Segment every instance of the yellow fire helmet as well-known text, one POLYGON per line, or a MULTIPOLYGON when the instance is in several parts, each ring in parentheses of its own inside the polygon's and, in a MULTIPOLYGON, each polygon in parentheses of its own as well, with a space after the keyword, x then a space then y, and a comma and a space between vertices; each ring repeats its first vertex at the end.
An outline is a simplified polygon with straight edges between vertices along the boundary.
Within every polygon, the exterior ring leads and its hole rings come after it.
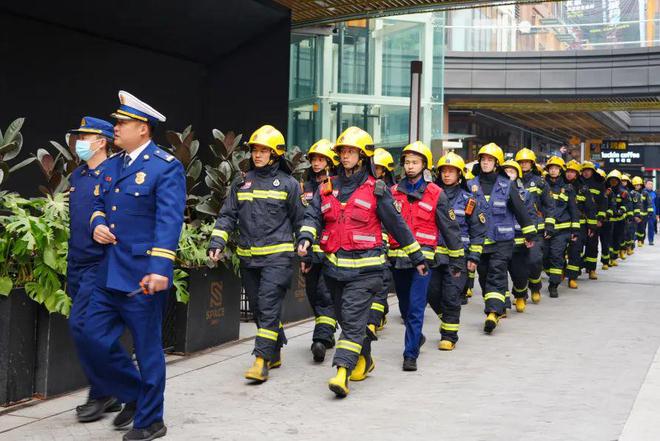
POLYGON ((480 156, 486 154, 495 157, 499 165, 504 162, 504 155, 502 149, 496 144, 491 142, 481 147, 478 153, 479 158, 480 156))
POLYGON ((270 125, 264 125, 256 130, 251 136, 248 142, 249 146, 258 145, 270 148, 272 150, 279 156, 283 155, 286 150, 285 139, 281 132, 272 126, 270 125))
POLYGON ((546 163, 545 167, 546 171, 550 165, 555 165, 559 166, 562 170, 566 170, 566 165, 564 160, 560 157, 556 156, 551 156, 546 163))
POLYGON ((597 171, 597 170, 594 163, 590 161, 586 161, 586 160, 582 162, 581 169, 583 170, 587 169, 591 169, 595 171, 597 171))
POLYGON ((518 161, 528 160, 533 162, 536 163, 536 156, 534 152, 530 149, 528 148, 523 148, 516 153, 515 157, 515 161, 520 162, 518 161))
POLYGON ((376 148, 374 154, 373 160, 375 165, 382 166, 387 170, 391 172, 393 171, 395 166, 394 159, 390 153, 386 149, 382 148, 376 148))
POLYGON ((426 162, 426 168, 430 170, 433 165, 432 152, 422 141, 416 141, 404 147, 401 154, 401 163, 403 163, 406 153, 415 153, 425 158, 426 162))
POLYGON ((522 170, 520 166, 517 161, 513 160, 507 160, 502 164, 502 168, 506 168, 508 167, 513 168, 517 171, 518 175, 518 179, 522 177, 522 170))
POLYGON ((622 177, 620 172, 618 170, 614 169, 607 175, 607 179, 614 178, 621 180, 622 177))
POLYGON ((337 166, 339 163, 339 158, 337 154, 334 150, 334 144, 330 141, 326 139, 321 139, 315 143, 311 146, 307 153, 308 159, 313 154, 317 154, 322 156, 331 161, 332 165, 337 166))
POLYGON ((596 171, 603 179, 607 179, 605 178, 607 177, 605 171, 602 169, 597 169, 596 171))
POLYGON ((337 139, 335 145, 335 151, 339 152, 341 147, 344 146, 353 147, 359 149, 366 157, 373 157, 375 148, 373 138, 365 131, 355 126, 351 126, 341 133, 337 139))
POLYGON ((465 171, 466 166, 463 158, 459 155, 453 152, 450 152, 440 158, 437 163, 437 168, 440 169, 444 166, 449 166, 458 169, 460 174, 466 174, 465 171))
POLYGON ((632 184, 635 186, 639 185, 643 185, 643 179, 640 177, 638 176, 636 176, 632 178, 632 184))
POLYGON ((566 165, 566 169, 569 170, 573 170, 577 172, 578 173, 580 173, 582 169, 582 167, 579 162, 578 162, 575 160, 570 160, 566 165))
POLYGON ((630 176, 626 173, 625 173, 621 175, 621 181, 628 182, 630 182, 630 176))

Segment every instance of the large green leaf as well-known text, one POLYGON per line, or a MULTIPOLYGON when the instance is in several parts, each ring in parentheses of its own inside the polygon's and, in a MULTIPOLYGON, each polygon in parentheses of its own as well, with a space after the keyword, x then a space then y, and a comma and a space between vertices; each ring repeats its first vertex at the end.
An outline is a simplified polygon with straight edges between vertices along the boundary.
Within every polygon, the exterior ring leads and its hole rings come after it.
POLYGON ((0 146, 0 158, 5 161, 8 161, 12 159, 17 156, 20 151, 20 149, 15 141, 0 146))
POLYGON ((53 247, 49 247, 42 251, 44 252, 43 253, 44 263, 50 267, 51 268, 57 270, 58 266, 57 259, 57 255, 53 247))
POLYGON ((62 145, 55 141, 51 140, 50 142, 63 156, 67 161, 70 161, 74 159, 72 154, 71 153, 68 148, 63 147, 62 145))
POLYGON ((20 130, 23 125, 25 118, 18 118, 12 122, 7 129, 4 136, 3 143, 9 143, 15 140, 15 136, 20 130))
POLYGON ((9 173, 12 173, 28 165, 33 162, 37 159, 37 158, 33 156, 29 158, 28 158, 13 166, 9 169, 9 173))
POLYGON ((191 163, 187 171, 187 175, 194 179, 196 181, 200 177, 202 169, 202 164, 201 160, 197 159, 196 159, 191 162, 191 163))
POLYGON ((7 296, 8 296, 11 291, 13 287, 13 283, 10 277, 6 276, 2 277, 0 277, 0 295, 7 296))

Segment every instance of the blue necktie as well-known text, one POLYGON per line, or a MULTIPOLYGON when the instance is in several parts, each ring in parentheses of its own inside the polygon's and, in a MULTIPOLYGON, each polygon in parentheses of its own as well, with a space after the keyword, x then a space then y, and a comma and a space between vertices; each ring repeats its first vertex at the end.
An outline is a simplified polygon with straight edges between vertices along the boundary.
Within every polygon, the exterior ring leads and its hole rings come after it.
POLYGON ((130 155, 126 154, 124 156, 123 165, 123 169, 129 168, 128 167, 131 161, 131 159, 130 155))

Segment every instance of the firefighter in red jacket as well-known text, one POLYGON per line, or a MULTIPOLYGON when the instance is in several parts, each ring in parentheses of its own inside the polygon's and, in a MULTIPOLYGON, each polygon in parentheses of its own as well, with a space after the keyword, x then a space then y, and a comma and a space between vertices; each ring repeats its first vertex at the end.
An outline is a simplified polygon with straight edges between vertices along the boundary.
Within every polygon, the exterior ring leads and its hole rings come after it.
MULTIPOLYGON (((329 388, 340 398, 349 394, 349 378, 355 381, 363 380, 374 367, 374 362, 371 356, 371 341, 376 339, 374 326, 366 327, 374 295, 382 288, 383 273, 387 266, 383 243, 381 222, 394 237, 420 274, 426 274, 428 270, 421 248, 395 207, 394 199, 384 182, 374 178, 370 159, 374 153, 373 140, 367 132, 356 127, 350 127, 338 137, 335 144, 341 163, 336 177, 331 180, 332 186, 319 187, 306 211, 298 236, 298 253, 300 257, 306 256, 318 235, 321 250, 325 251, 324 275, 333 298, 342 333, 337 343, 333 363, 337 368, 336 376, 329 380, 329 388)), ((307 272, 307 264, 302 261, 302 270, 307 272)))
MULTIPOLYGON (((455 299, 455 307, 460 310, 460 292, 459 279, 464 269, 464 251, 460 233, 460 228, 453 210, 444 191, 432 181, 430 170, 433 163, 431 150, 419 140, 404 147, 401 158, 406 178, 391 188, 397 209, 402 215, 422 249, 426 261, 429 266, 456 280, 455 299)), ((425 340, 422 331, 425 308, 428 300, 427 293, 432 274, 418 274, 408 256, 395 239, 390 237, 391 248, 388 252, 393 267, 392 271, 395 283, 399 306, 405 325, 405 341, 403 371, 416 371, 420 348, 425 340)))

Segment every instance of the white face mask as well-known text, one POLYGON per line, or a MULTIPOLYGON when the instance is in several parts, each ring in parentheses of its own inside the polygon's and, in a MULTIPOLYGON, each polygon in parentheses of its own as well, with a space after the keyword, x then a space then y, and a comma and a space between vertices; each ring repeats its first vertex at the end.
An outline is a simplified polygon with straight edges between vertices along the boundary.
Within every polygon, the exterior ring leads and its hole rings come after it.
POLYGON ((97 139, 93 141, 81 140, 80 139, 76 141, 75 147, 76 153, 80 159, 84 161, 88 161, 98 150, 92 150, 90 146, 101 139, 97 139))

